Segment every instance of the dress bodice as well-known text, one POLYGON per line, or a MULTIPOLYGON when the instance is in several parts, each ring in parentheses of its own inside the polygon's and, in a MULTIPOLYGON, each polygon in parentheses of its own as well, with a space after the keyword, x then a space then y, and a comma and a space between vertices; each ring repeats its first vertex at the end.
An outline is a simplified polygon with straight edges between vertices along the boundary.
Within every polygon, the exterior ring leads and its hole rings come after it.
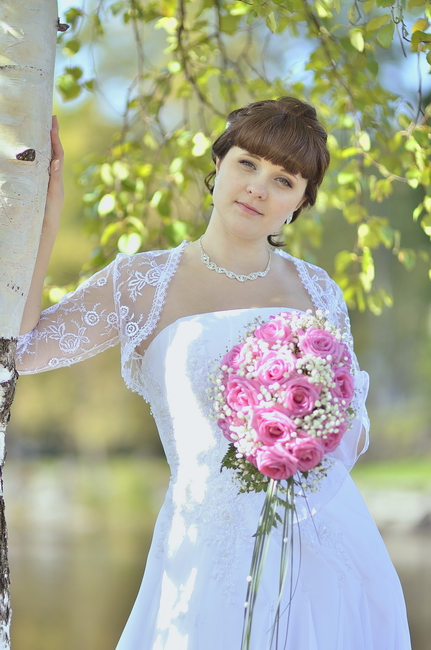
POLYGON ((254 540, 252 534, 263 498, 262 494, 239 494, 237 485, 232 479, 231 469, 220 471, 221 461, 228 447, 228 443, 211 414, 211 404, 207 391, 211 384, 209 376, 215 365, 227 350, 240 340, 247 325, 259 316, 267 317, 280 311, 279 307, 258 309, 242 309, 207 313, 181 318, 161 330, 147 348, 142 364, 142 379, 144 386, 172 474, 165 502, 164 510, 167 515, 160 525, 160 546, 158 552, 165 557, 193 551, 199 541, 213 548, 213 577, 223 582, 226 597, 231 597, 234 587, 228 579, 229 573, 247 549, 251 552, 254 540))
POLYGON ((210 386, 209 375, 225 352, 239 342, 248 324, 259 316, 268 317, 272 314, 281 312, 280 308, 264 308, 229 310, 201 314, 180 318, 159 332, 147 348, 142 365, 142 378, 173 475, 180 469, 185 475, 189 475, 204 464, 209 472, 219 474, 220 460, 229 446, 215 421, 210 416, 211 405, 206 391, 210 386), (214 456, 214 465, 209 461, 214 456))

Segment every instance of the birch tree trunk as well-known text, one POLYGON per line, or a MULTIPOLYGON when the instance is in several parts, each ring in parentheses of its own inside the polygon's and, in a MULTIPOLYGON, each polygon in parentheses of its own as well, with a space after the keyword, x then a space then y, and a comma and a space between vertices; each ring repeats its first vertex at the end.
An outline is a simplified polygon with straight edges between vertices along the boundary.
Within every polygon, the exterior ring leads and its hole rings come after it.
POLYGON ((9 572, 7 556, 7 532, 4 514, 3 485, 1 474, 5 456, 5 434, 17 376, 14 364, 14 353, 22 315, 32 276, 40 235, 44 211, 50 157, 50 144, 49 133, 51 122, 53 76, 57 27, 58 23, 57 0, 2 0, 0 7, 0 78, 1 82, 0 105, 0 364, 0 650, 10 649, 10 625, 11 613, 9 589, 9 572))

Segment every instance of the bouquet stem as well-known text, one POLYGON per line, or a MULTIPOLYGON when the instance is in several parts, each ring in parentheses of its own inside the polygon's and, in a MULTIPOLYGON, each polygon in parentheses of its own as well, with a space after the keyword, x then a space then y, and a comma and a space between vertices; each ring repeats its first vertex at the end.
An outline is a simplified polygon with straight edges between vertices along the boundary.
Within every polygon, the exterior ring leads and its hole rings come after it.
POLYGON ((270 479, 255 535, 255 542, 253 551, 244 611, 243 631, 242 635, 241 650, 250 650, 254 609, 269 546, 272 529, 276 526, 280 517, 277 512, 278 506, 283 505, 282 527, 282 539, 280 559, 279 592, 272 630, 268 648, 271 648, 274 638, 278 638, 281 601, 291 560, 292 536, 292 527, 294 511, 294 495, 292 478, 287 480, 287 487, 281 490, 286 496, 285 500, 279 497, 281 480, 270 479))

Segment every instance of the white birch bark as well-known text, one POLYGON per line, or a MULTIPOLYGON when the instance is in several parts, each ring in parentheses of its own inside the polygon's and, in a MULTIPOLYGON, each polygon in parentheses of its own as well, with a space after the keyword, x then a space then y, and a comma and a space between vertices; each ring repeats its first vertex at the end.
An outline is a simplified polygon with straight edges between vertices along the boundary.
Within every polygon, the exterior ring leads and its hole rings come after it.
POLYGON ((56 0, 2 0, 0 7, 0 77, 1 81, 0 104, 0 275, 0 336, 6 338, 17 337, 34 264, 44 210, 50 153, 49 131, 51 123, 53 75, 58 14, 56 0))
POLYGON ((14 351, 26 298, 28 293, 39 241, 44 211, 50 156, 50 144, 49 133, 51 122, 53 76, 58 15, 57 0, 2 0, 0 4, 0 306, 0 650, 8 650, 10 646, 10 625, 11 613, 9 589, 9 571, 7 557, 7 532, 4 514, 3 487, 1 475, 5 454, 5 434, 17 376, 14 365, 14 351))

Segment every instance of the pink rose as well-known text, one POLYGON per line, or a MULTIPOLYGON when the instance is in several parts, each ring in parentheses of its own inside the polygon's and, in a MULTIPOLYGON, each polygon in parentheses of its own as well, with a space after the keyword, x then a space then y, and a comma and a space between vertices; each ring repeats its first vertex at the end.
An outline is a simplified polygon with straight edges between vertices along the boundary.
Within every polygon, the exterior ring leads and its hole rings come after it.
POLYGON ((271 343, 280 342, 287 342, 291 340, 293 336, 293 333, 287 320, 287 315, 280 314, 282 315, 271 316, 269 320, 257 328, 254 332, 254 336, 271 343))
POLYGON ((343 364, 346 367, 350 369, 351 368, 353 364, 351 352, 349 348, 346 344, 342 343, 342 355, 340 360, 343 364))
POLYGON ((254 416, 252 422, 252 428, 256 431, 259 441, 266 445, 273 445, 278 442, 289 442, 291 435, 296 429, 295 424, 288 415, 275 408, 259 408, 254 411, 254 416))
POLYGON ((276 382, 283 383, 286 379, 283 374, 294 372, 296 358, 287 350, 281 351, 274 351, 272 350, 265 354, 258 366, 258 371, 257 378, 263 385, 269 385, 276 382))
POLYGON ((288 413, 293 417, 301 417, 311 413, 314 408, 316 400, 318 400, 320 395, 318 390, 315 385, 311 384, 305 376, 296 375, 292 377, 283 385, 282 402, 288 413))
POLYGON ((333 396, 341 398, 345 400, 349 403, 352 399, 354 392, 354 379, 348 370, 343 367, 339 367, 334 369, 334 378, 335 386, 331 388, 331 393, 333 396))
POLYGON ((225 418, 220 418, 217 422, 218 425, 222 432, 224 437, 228 439, 230 442, 234 442, 234 441, 231 436, 232 431, 231 433, 230 427, 232 423, 232 418, 227 417, 225 418))
POLYGON ((245 456, 246 460, 252 464, 256 467, 257 467, 256 456, 256 451, 249 455, 247 455, 245 456))
POLYGON ((257 467, 261 473, 271 478, 280 480, 288 478, 297 472, 297 459, 288 452, 281 444, 277 444, 270 447, 264 447, 256 452, 256 463, 257 467))
POLYGON ((340 360, 344 351, 342 344, 338 342, 332 334, 328 331, 314 328, 309 328, 301 339, 300 346, 303 353, 309 353, 313 355, 325 358, 331 354, 333 363, 338 363, 340 360))
POLYGON ((245 359, 243 352, 243 345, 239 344, 230 349, 224 356, 221 362, 221 366, 225 365, 230 368, 237 370, 244 361, 245 359))
POLYGON ((347 423, 343 422, 340 426, 333 430, 325 434, 325 437, 321 437, 320 439, 326 453, 334 451, 339 445, 344 434, 347 429, 347 423))
POLYGON ((245 406, 253 406, 258 404, 257 394, 259 394, 260 390, 259 386, 252 381, 236 375, 230 375, 226 387, 225 395, 227 404, 235 411, 240 411, 245 406))
POLYGON ((317 466, 322 459, 325 453, 324 447, 322 443, 319 439, 308 437, 310 438, 299 438, 296 443, 289 447, 291 453, 297 460, 297 466, 299 471, 308 471, 317 466))

